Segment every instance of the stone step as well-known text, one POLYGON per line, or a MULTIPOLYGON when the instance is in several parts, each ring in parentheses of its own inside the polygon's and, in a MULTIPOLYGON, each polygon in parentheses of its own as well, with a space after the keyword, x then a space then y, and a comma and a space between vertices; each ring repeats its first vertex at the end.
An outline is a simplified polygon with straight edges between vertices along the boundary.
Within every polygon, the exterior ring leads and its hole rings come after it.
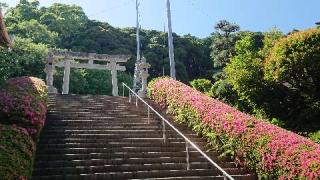
MULTIPOLYGON (((157 157, 153 158, 124 158, 108 159, 104 159, 104 163, 107 164, 115 165, 130 164, 148 164, 167 163, 177 164, 182 163, 186 163, 186 157, 157 157)), ((207 163, 208 163, 208 160, 200 156, 196 157, 190 157, 190 162, 207 163)), ((44 168, 44 166, 43 166, 39 168, 44 168)), ((77 160, 72 160, 75 161, 77 160)), ((91 160, 86 160, 89 161, 91 160)), ((49 160, 48 162, 50 162, 49 160)))
MULTIPOLYGON (((105 173, 101 173, 99 174, 94 174, 74 175, 62 175, 46 176, 42 176, 34 177, 35 180, 91 180, 106 179, 110 179, 110 174, 105 173)), ((172 177, 156 178, 152 178, 152 180, 174 180, 178 179, 187 180, 224 180, 224 176, 182 176, 178 177, 172 177)), ((257 179, 255 175, 250 174, 247 174, 243 175, 232 175, 232 177, 236 180, 253 180, 257 179)), ((140 180, 148 180, 151 178, 138 178, 140 180)), ((133 180, 137 180, 137 178, 131 178, 133 180)), ((119 177, 116 178, 120 179, 119 177)), ((123 178, 126 179, 128 178, 123 178)))
MULTIPOLYGON (((224 179, 220 172, 216 169, 198 152, 193 148, 189 148, 190 155, 191 169, 187 171, 186 158, 185 140, 170 128, 166 125, 166 143, 164 143, 162 135, 162 120, 153 113, 150 113, 149 120, 146 106, 139 103, 137 108, 134 103, 128 103, 127 98, 119 97, 83 95, 57 95, 49 97, 49 110, 47 116, 47 121, 41 135, 37 148, 34 170, 33 175, 33 179, 86 179, 90 180, 101 179, 224 179)), ((231 158, 219 159, 219 153, 215 152, 205 153, 228 172, 235 175, 235 179, 251 180, 257 178, 242 168, 238 168, 236 164, 231 158)), ((177 128, 199 147, 205 151, 205 140, 200 137, 186 126, 172 122, 177 128)), ((165 115, 166 118, 172 119, 172 116, 165 115)))
MULTIPOLYGON (((183 142, 170 143, 156 142, 148 142, 150 143, 144 142, 134 142, 130 143, 126 142, 116 141, 115 142, 99 143, 69 143, 59 144, 49 143, 39 143, 37 147, 38 149, 41 148, 60 148, 58 149, 65 148, 105 148, 124 147, 152 147, 156 146, 163 147, 185 147, 185 143, 183 142)), ((206 145, 203 143, 198 143, 199 147, 200 146, 206 145)))
MULTIPOLYGON (((180 150, 182 151, 172 152, 167 151, 151 152, 115 152, 111 154, 112 153, 94 153, 88 154, 90 153, 79 154, 81 153, 73 154, 66 154, 62 153, 58 154, 48 154, 38 153, 36 159, 40 161, 48 161, 67 160, 65 161, 82 160, 103 159, 110 159, 112 158, 120 160, 118 161, 113 161, 113 163, 119 162, 121 159, 138 158, 150 158, 171 157, 178 157, 185 158, 186 156, 186 151, 180 150)), ((199 152, 190 150, 189 155, 190 153, 190 157, 197 157, 199 156, 199 152)), ((213 158, 218 156, 218 154, 214 152, 208 152, 207 155, 213 158)), ((230 157, 229 159, 225 159, 220 162, 226 162, 231 161, 230 157)))
MULTIPOLYGON (((107 171, 140 171, 146 169, 152 170, 153 169, 159 170, 168 169, 166 170, 173 169, 186 169, 186 166, 187 167, 185 163, 178 163, 180 164, 172 163, 154 163, 150 164, 142 163, 133 164, 128 160, 123 164, 121 161, 121 165, 119 162, 115 162, 119 164, 107 164, 113 161, 111 161, 104 159, 94 159, 90 160, 76 160, 68 161, 64 160, 58 161, 39 161, 35 164, 35 168, 38 169, 42 169, 42 167, 49 168, 75 167, 80 166, 107 166, 111 168, 107 171), (111 167, 115 167, 112 170, 111 167)), ((214 166, 209 162, 190 162, 190 168, 193 169, 212 169, 214 166)), ((225 163, 220 163, 221 167, 226 168, 237 168, 235 164, 232 162, 223 162, 225 163)), ((162 157, 156 157, 159 158, 164 158, 162 157)), ((40 172, 40 170, 37 171, 40 172)))
POLYGON ((166 146, 160 147, 162 146, 146 147, 136 147, 138 146, 129 147, 123 146, 125 147, 121 147, 101 148, 57 148, 53 149, 47 148, 41 148, 37 149, 43 154, 50 154, 48 153, 57 154, 76 154, 95 153, 105 153, 124 152, 159 152, 163 151, 170 152, 177 152, 185 150, 185 147, 170 147, 166 146))
MULTIPOLYGON (((54 130, 61 131, 65 131, 82 130, 105 130, 106 128, 106 126, 99 126, 93 125, 95 126, 45 126, 42 131, 56 131, 54 130)), ((129 127, 123 128, 125 127, 118 125, 114 125, 116 126, 108 126, 107 129, 110 130, 124 130, 122 129, 131 130, 159 130, 159 126, 154 125, 154 126, 149 125, 149 126, 138 125, 136 126, 129 127)))
MULTIPOLYGON (((96 136, 115 137, 113 136, 122 137, 162 137, 163 133, 159 130, 135 130, 132 129, 128 130, 80 130, 66 131, 46 130, 46 136, 43 137, 48 137, 52 136, 57 137, 63 137, 68 136, 66 137, 75 136, 80 136, 80 137, 84 136, 88 136, 88 137, 92 136, 96 136), (59 132, 59 136, 55 135, 59 132)), ((176 137, 179 135, 175 132, 171 131, 166 131, 166 133, 165 133, 167 137, 176 137)), ((185 136, 190 137, 198 137, 196 134, 192 133, 189 134, 185 133, 185 136)))
MULTIPOLYGON (((100 170, 101 170, 100 174, 105 176, 100 176, 101 178, 106 179, 133 179, 152 178, 171 177, 192 176, 215 176, 220 175, 218 171, 213 169, 205 169, 177 170, 158 170, 146 171, 124 172, 112 172, 106 173, 107 168, 109 167, 98 167, 86 168, 82 167, 84 168, 73 168, 73 170, 69 169, 76 174, 88 174, 91 172, 95 173, 98 171, 93 171, 93 169, 100 170)), ((71 175, 71 174, 62 172, 61 175, 66 174, 71 175)), ((233 168, 230 173, 232 174, 233 168)), ((51 172, 49 171, 42 171, 45 172, 51 172)), ((60 170, 64 171, 64 168, 60 170)), ((235 171, 239 171, 241 170, 237 170, 235 171)), ((69 178, 72 179, 72 177, 69 178)))
POLYGON ((147 118, 129 118, 131 119, 125 118, 109 117, 105 117, 89 118, 91 117, 83 118, 75 118, 73 119, 69 117, 51 118, 49 116, 48 125, 49 125, 57 123, 58 124, 66 123, 77 124, 75 123, 82 124, 88 124, 107 123, 105 124, 112 123, 129 123, 127 124, 134 123, 138 123, 147 125, 150 121, 150 124, 159 124, 160 122, 161 121, 153 120, 151 119, 149 122, 147 118))
POLYGON ((147 123, 149 122, 125 122, 99 121, 88 120, 86 121, 80 121, 76 122, 71 120, 58 120, 60 121, 47 120, 45 127, 75 127, 79 126, 86 127, 94 127, 98 126, 103 127, 110 127, 119 126, 123 127, 128 128, 136 126, 147 126, 145 127, 152 126, 158 126, 159 124, 160 123, 153 122, 147 123))
MULTIPOLYGON (((73 174, 69 172, 75 167, 101 167, 103 166, 107 168, 105 172, 117 172, 121 171, 126 172, 138 171, 151 170, 182 170, 187 169, 187 164, 185 163, 163 163, 141 164, 143 163, 138 164, 128 163, 131 161, 128 161, 127 165, 126 163, 118 165, 112 164, 108 164, 108 160, 92 160, 88 161, 64 161, 44 162, 40 162, 35 165, 35 169, 34 174, 37 175, 47 175, 51 172, 42 173, 42 171, 50 171, 52 172, 57 171, 61 172, 62 170, 64 174, 73 174), (47 168, 42 168, 42 167, 46 167, 47 168)), ((213 169, 214 166, 209 163, 203 162, 204 163, 199 163, 195 162, 197 163, 190 163, 190 169, 213 169)))
MULTIPOLYGON (((163 139, 161 138, 127 138, 117 139, 119 138, 111 139, 100 139, 92 138, 94 139, 78 138, 64 138, 56 139, 58 138, 45 139, 42 137, 41 136, 39 143, 40 144, 47 144, 54 143, 52 144, 67 143, 103 143, 118 142, 129 143, 127 144, 134 143, 155 143, 160 144, 158 143, 163 143, 163 139)), ((185 143, 185 140, 181 138, 168 138, 166 139, 168 143, 175 143, 180 142, 185 143)), ((194 139, 189 139, 196 144, 206 143, 202 139, 196 138, 192 138, 194 139)))
MULTIPOLYGON (((92 138, 105 139, 109 139, 116 138, 114 139, 120 138, 118 139, 129 138, 162 138, 162 133, 159 133, 156 132, 152 133, 148 133, 150 134, 142 133, 120 134, 110 133, 106 133, 100 134, 96 133, 80 134, 48 134, 43 134, 41 138, 49 139, 56 138, 54 139, 69 138, 85 138, 87 139, 92 138)), ((169 138, 179 138, 177 134, 174 134, 166 133, 166 137, 169 138)), ((197 138, 197 135, 191 134, 186 136, 190 137, 197 138)))
MULTIPOLYGON (((154 180, 174 180, 178 179, 195 180, 225 180, 224 177, 225 176, 186 176, 184 177, 174 177, 156 178, 151 178, 154 180)), ((230 175, 236 180, 254 180, 258 178, 253 174, 243 174, 241 175, 230 175)), ((138 179, 141 180, 148 180, 146 179, 138 179)))

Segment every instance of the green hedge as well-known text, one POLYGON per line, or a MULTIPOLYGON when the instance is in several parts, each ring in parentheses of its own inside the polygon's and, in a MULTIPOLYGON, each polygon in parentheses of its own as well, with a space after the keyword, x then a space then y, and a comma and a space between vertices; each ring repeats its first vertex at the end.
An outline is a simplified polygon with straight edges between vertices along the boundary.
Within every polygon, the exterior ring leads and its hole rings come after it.
POLYGON ((33 160, 35 149, 35 145, 31 137, 29 136, 27 131, 23 128, 13 126, 5 125, 0 124, 0 175, 1 179, 9 180, 18 179, 25 179, 31 177, 33 164, 33 160))
POLYGON ((214 149, 221 150, 224 155, 229 155, 235 158, 236 162, 241 165, 256 171, 259 179, 279 179, 284 180, 286 179, 319 180, 320 174, 320 145, 310 140, 264 121, 243 113, 232 107, 222 102, 212 98, 178 81, 168 78, 158 78, 149 83, 148 88, 148 97, 156 102, 163 107, 168 109, 168 112, 174 115, 176 121, 188 124, 195 131, 203 135, 214 149))

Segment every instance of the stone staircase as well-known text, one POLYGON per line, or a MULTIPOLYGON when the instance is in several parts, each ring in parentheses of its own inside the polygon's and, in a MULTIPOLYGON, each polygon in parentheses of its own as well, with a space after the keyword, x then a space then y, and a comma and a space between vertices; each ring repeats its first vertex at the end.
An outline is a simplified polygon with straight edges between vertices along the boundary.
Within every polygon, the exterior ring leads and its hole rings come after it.
MULTIPOLYGON (((163 142, 162 135, 162 124, 159 119, 152 115, 149 122, 145 111, 139 103, 138 108, 133 104, 128 103, 128 99, 123 97, 100 96, 60 95, 49 96, 49 108, 46 125, 43 130, 38 144, 33 174, 33 179, 55 179, 59 180, 66 179, 75 180, 88 179, 92 180, 101 179, 217 179, 223 179, 221 173, 196 151, 190 147, 190 170, 187 170, 185 141, 180 137, 173 130, 167 129, 166 133, 167 139, 166 143, 163 142)), ((219 161, 219 165, 236 179, 247 180, 256 179, 256 177, 243 168, 238 168, 234 162, 227 158, 223 161, 219 161)), ((199 137, 186 126, 173 123, 175 126, 202 149, 204 149, 205 141, 199 137)), ((207 154, 214 160, 218 162, 217 153, 211 152, 207 154)))

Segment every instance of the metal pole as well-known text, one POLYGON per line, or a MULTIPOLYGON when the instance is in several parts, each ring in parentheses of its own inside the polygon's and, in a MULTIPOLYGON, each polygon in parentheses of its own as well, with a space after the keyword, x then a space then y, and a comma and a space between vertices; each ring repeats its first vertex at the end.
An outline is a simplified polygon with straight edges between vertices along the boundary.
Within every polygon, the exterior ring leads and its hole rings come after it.
POLYGON ((131 104, 131 94, 130 89, 128 93, 129 93, 129 101, 131 104))
MULTIPOLYGON (((165 57, 163 54, 163 56, 162 59, 163 57, 162 62, 162 76, 165 76, 165 66, 164 68, 165 64, 165 60, 164 62, 165 57)), ((165 27, 166 26, 164 23, 164 47, 165 49, 166 40, 165 36, 166 32, 165 27)))
POLYGON ((124 89, 124 84, 122 82, 122 96, 124 97, 125 96, 124 89))
POLYGON ((148 124, 150 124, 150 109, 148 105, 148 124))
POLYGON ((223 173, 224 179, 224 180, 228 180, 227 176, 224 174, 223 173))
POLYGON ((187 141, 185 142, 186 148, 186 156, 187 170, 190 170, 190 160, 189 149, 189 145, 187 141))
POLYGON ((140 28, 139 23, 139 7, 140 3, 136 0, 136 37, 137 47, 137 51, 135 67, 134 76, 133 89, 135 92, 137 88, 137 84, 139 80, 139 72, 138 65, 140 62, 140 40, 139 33, 140 29, 138 28, 140 28))
POLYGON ((162 120, 162 128, 163 138, 163 142, 166 143, 166 133, 165 122, 166 121, 162 120))
POLYGON ((174 79, 176 79, 175 60, 174 62, 174 48, 173 44, 172 29, 171 14, 170 5, 170 1, 168 0, 166 0, 167 13, 168 33, 168 43, 169 51, 170 67, 170 77, 174 79))
POLYGON ((136 98, 136 108, 138 105, 138 100, 137 96, 135 96, 136 98))

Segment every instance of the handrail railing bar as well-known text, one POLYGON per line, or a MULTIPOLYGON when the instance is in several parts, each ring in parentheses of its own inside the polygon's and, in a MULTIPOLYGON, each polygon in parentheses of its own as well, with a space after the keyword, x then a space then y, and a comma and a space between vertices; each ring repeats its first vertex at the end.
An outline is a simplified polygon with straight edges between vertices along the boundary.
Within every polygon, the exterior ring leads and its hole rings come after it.
POLYGON ((124 83, 123 83, 126 88, 128 88, 129 91, 145 104, 157 115, 167 124, 183 138, 184 138, 186 142, 187 142, 194 148, 202 155, 212 164, 221 172, 223 173, 223 177, 224 176, 230 179, 230 180, 234 180, 234 178, 233 178, 226 172, 216 163, 208 156, 198 147, 190 140, 177 129, 167 120, 161 115, 152 107, 145 101, 139 96, 129 87, 124 83))

